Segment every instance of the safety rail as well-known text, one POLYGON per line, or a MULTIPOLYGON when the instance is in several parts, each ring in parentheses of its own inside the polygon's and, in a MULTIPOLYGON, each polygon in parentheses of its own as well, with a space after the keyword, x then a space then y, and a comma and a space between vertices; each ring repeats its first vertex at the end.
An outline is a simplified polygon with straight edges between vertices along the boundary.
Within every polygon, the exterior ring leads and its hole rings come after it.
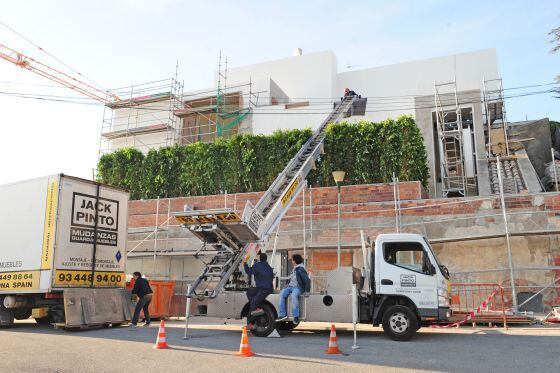
POLYGON ((485 322, 492 319, 495 323, 503 323, 504 327, 507 327, 507 319, 503 288, 500 284, 494 283, 451 283, 451 306, 454 315, 464 315, 462 314, 472 315, 469 321, 475 322, 478 320, 485 322))

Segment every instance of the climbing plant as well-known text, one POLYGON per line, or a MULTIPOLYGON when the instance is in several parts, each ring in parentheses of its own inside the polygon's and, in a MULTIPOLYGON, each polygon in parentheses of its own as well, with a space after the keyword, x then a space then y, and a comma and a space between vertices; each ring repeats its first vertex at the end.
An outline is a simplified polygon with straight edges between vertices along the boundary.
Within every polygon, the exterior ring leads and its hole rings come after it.
MULTIPOLYGON (((225 139, 219 139, 212 144, 197 143, 185 146, 172 146, 149 151, 145 156, 136 149, 124 148, 102 156, 97 167, 99 181, 130 190, 132 199, 166 197, 208 195, 224 193, 249 192, 266 190, 285 166, 312 134, 311 129, 275 131, 271 136, 245 134, 225 139)), ((307 177, 311 186, 330 186, 334 184, 331 174, 334 170, 346 170, 345 184, 359 184, 391 181, 393 173, 402 181, 419 180, 426 187, 428 176, 427 156, 420 131, 411 117, 404 116, 380 122, 338 123, 329 125, 326 131, 325 152, 316 164, 317 168, 307 177)))

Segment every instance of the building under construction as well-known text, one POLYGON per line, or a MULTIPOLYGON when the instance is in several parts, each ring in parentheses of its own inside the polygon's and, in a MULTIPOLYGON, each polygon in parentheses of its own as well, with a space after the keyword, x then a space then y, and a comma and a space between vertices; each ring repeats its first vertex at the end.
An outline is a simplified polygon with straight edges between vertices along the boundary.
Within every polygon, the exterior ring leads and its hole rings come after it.
POLYGON ((550 136, 546 134, 547 120, 535 121, 522 131, 515 130, 507 121, 504 91, 497 64, 495 50, 491 49, 373 68, 338 73, 337 59, 332 52, 322 52, 305 55, 298 49, 293 57, 241 67, 228 68, 227 59, 220 57, 213 87, 194 91, 184 91, 183 86, 176 78, 117 89, 109 93, 122 99, 106 105, 100 147, 100 154, 123 147, 134 147, 144 152, 152 148, 212 141, 242 133, 270 134, 277 129, 312 128, 322 121, 348 86, 364 98, 348 114, 348 121, 370 120, 379 121, 404 115, 412 115, 421 131, 427 151, 430 174, 428 193, 432 197, 476 196, 496 194, 498 156, 503 167, 505 192, 537 192, 543 190, 540 180, 544 175, 540 170, 549 162, 550 136), (537 159, 526 153, 527 144, 534 152, 546 155, 537 159))
MULTIPOLYGON (((418 182, 366 185, 342 187, 342 200, 337 205, 336 188, 305 188, 276 231, 264 245, 267 250, 278 250, 275 266, 294 253, 302 253, 312 274, 314 291, 324 291, 324 274, 336 266, 337 245, 342 249, 342 265, 360 267, 363 260, 359 248, 361 232, 371 237, 384 232, 410 232, 423 234, 434 246, 438 255, 449 268, 455 283, 501 283, 506 291, 504 302, 516 309, 542 311, 559 302, 557 278, 560 270, 560 246, 557 238, 560 228, 555 218, 560 204, 557 193, 545 193, 540 182, 546 163, 550 161, 550 133, 547 120, 508 123, 505 107, 505 96, 493 49, 375 68, 337 73, 336 57, 330 52, 303 55, 299 50, 294 57, 232 69, 221 59, 212 88, 186 92, 176 79, 123 88, 114 92, 122 100, 107 104, 100 153, 131 145, 144 152, 153 148, 213 141, 242 133, 269 134, 278 129, 317 127, 340 101, 344 88, 349 87, 361 96, 344 115, 348 121, 370 120, 379 121, 403 115, 412 115, 421 131, 427 151, 431 178, 427 190, 418 182)), ((201 243, 175 220, 172 214, 189 209, 197 210, 227 208, 240 214, 248 201, 255 204, 261 193, 243 193, 130 202, 128 272, 139 270, 150 278, 175 281, 174 314, 181 313, 187 285, 197 277, 204 264, 196 258, 201 243)))

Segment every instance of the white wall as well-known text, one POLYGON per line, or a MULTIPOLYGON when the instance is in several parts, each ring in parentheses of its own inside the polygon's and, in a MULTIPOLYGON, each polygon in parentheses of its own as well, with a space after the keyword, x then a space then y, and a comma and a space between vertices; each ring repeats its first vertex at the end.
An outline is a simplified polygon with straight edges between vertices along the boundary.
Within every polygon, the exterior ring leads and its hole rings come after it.
MULTIPOLYGON (((404 115, 415 115, 414 96, 434 95, 434 81, 441 83, 451 82, 456 78, 458 91, 481 89, 483 77, 494 78, 498 76, 496 52, 493 48, 472 52, 346 72, 336 74, 330 97, 332 101, 337 100, 347 87, 368 98, 365 116, 348 118, 351 121, 366 120, 379 121, 404 115)), ((328 86, 323 83, 329 81, 336 68, 336 60, 331 52, 321 52, 232 69, 227 73, 237 79, 247 79, 251 76, 270 76, 290 97, 294 101, 303 101, 295 97, 309 98, 311 106, 295 109, 286 109, 282 106, 258 108, 251 119, 253 132, 259 134, 271 134, 275 129, 315 128, 333 108, 327 96, 328 86)))
POLYGON ((327 98, 332 97, 336 84, 336 79, 337 63, 336 56, 330 51, 326 51, 315 53, 302 55, 240 67, 228 69, 227 75, 228 79, 228 85, 233 85, 237 83, 247 83, 251 79, 253 80, 266 78, 270 78, 291 98, 296 101, 300 98, 305 97, 310 97, 327 98))
POLYGON ((324 104, 322 105, 312 106, 290 109, 284 109, 285 105, 266 106, 255 108, 251 117, 252 133, 257 134, 268 135, 279 129, 302 129, 307 128, 316 129, 320 123, 324 120, 332 109, 332 105, 324 104))
POLYGON ((417 96, 434 94, 434 81, 441 83, 451 82, 456 76, 458 90, 482 89, 483 76, 494 79, 498 76, 496 52, 494 48, 477 51, 403 63, 346 72, 338 74, 337 91, 341 92, 348 87, 365 96, 395 96, 412 95, 417 96))

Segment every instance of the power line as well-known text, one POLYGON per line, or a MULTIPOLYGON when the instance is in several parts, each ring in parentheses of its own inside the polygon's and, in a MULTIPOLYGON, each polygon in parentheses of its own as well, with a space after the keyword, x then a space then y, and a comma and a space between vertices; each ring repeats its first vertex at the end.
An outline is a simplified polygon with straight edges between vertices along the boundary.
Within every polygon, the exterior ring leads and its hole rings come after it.
MULTIPOLYGON (((6 95, 14 97, 30 99, 36 99, 45 101, 62 102, 102 106, 103 104, 95 102, 89 98, 73 96, 64 96, 34 93, 18 92, 0 91, 0 95, 6 95)), ((434 105, 420 106, 410 106, 411 101, 405 101, 391 100, 391 101, 380 103, 371 104, 368 100, 368 106, 374 106, 376 110, 366 110, 366 113, 420 109, 425 108, 432 108, 434 105)), ((331 111, 317 110, 320 108, 298 108, 297 111, 288 111, 280 106, 278 110, 270 110, 270 105, 266 111, 259 111, 259 107, 250 114, 255 115, 327 115, 331 111)), ((555 93, 557 90, 553 89, 517 93, 503 96, 504 99, 508 99, 538 95, 549 93, 555 93)), ((160 112, 168 111, 168 105, 161 108, 134 106, 134 109, 145 111, 160 112)), ((553 85, 557 83, 547 83, 507 88, 511 90, 532 87, 540 87, 553 85)), ((324 106, 333 104, 334 101, 325 101, 324 103, 318 102, 311 102, 308 106, 324 106)), ((484 102, 480 99, 476 100, 463 100, 458 103, 463 104, 471 104, 484 102)), ((3 82, 6 83, 18 83, 16 82, 3 82)), ((400 96, 391 96, 395 98, 400 96)))
POLYGON ((80 76, 96 86, 100 89, 105 90, 100 85, 85 76, 84 75, 50 53, 40 46, 11 27, 9 26, 0 19, 0 24, 15 34, 20 37, 46 54, 61 64, 80 76))

